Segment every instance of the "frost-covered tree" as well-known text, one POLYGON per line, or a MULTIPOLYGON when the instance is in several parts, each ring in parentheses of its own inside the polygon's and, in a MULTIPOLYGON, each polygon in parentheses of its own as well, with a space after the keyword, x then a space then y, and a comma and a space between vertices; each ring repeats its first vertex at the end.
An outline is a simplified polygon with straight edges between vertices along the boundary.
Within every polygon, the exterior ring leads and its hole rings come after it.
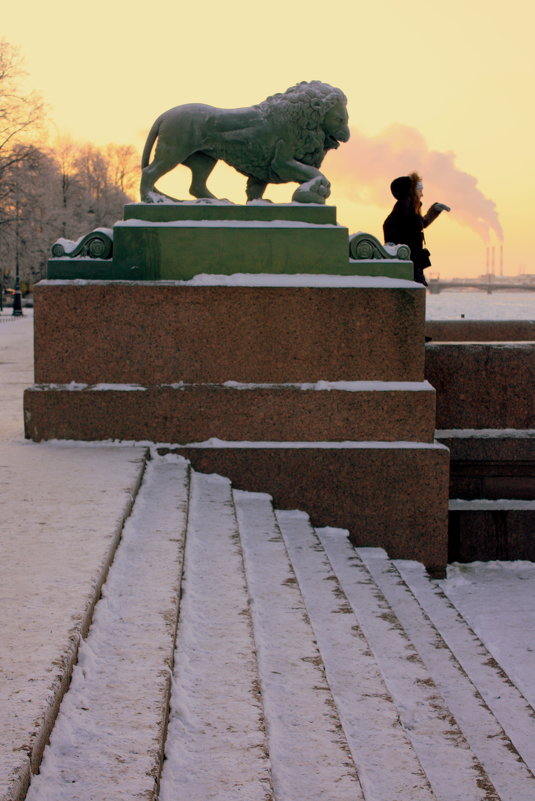
POLYGON ((133 199, 138 176, 139 159, 134 148, 128 145, 110 145, 100 148, 92 144, 80 144, 63 137, 51 146, 44 144, 46 137, 43 103, 37 95, 22 91, 24 73, 21 58, 17 50, 4 40, 0 40, 0 282, 12 285, 18 264, 21 280, 30 283, 44 276, 51 246, 58 237, 76 239, 97 227, 110 227, 122 217, 124 204, 133 199))
POLYGON ((28 284, 43 277, 50 248, 50 241, 55 239, 61 223, 61 211, 57 197, 58 171, 54 159, 43 150, 33 146, 32 151, 27 151, 24 159, 17 159, 17 147, 13 151, 15 157, 3 173, 3 183, 6 193, 0 206, 3 223, 0 227, 0 263, 3 267, 5 283, 13 283, 18 263, 20 278, 28 284))
POLYGON ((22 224, 20 218, 23 194, 18 191, 18 182, 24 171, 30 174, 36 167, 39 158, 35 143, 42 130, 44 119, 44 110, 42 100, 34 93, 28 94, 21 85, 25 74, 21 57, 17 49, 2 38, 0 44, 0 283, 2 279, 2 273, 8 274, 15 268, 17 260, 22 260, 22 248, 14 248, 16 243, 20 245, 18 232, 20 233, 22 224))
POLYGON ((139 158, 134 148, 127 145, 108 145, 101 148, 89 143, 81 145, 67 138, 61 137, 50 150, 56 162, 59 175, 59 192, 62 211, 61 236, 71 239, 75 239, 96 227, 110 227, 118 220, 122 218, 124 204, 131 201, 134 195, 134 188, 139 176, 139 158))
MULTIPOLYGON (((133 198, 120 188, 121 178, 117 172, 121 164, 117 161, 108 161, 109 152, 121 151, 120 146, 108 146, 102 149, 90 144, 81 145, 64 138, 53 147, 33 147, 24 160, 14 158, 11 164, 4 172, 5 197, 0 201, 0 214, 4 224, 0 226, 0 263, 4 268, 6 283, 13 283, 17 261, 22 281, 31 283, 45 276, 51 245, 59 236, 74 240, 98 227, 110 227, 123 216, 123 206, 133 198)), ((124 173, 123 186, 129 186, 124 173)))
POLYGON ((108 177, 112 184, 119 189, 128 197, 132 197, 136 194, 139 183, 140 157, 138 153, 134 147, 130 145, 125 145, 109 144, 103 150, 103 154, 106 160, 108 167, 108 177))
POLYGON ((102 150, 91 144, 86 144, 79 147, 75 160, 76 175, 84 195, 87 215, 94 227, 109 226, 122 217, 123 205, 129 198, 114 181, 110 164, 106 157, 106 151, 102 150))
POLYGON ((27 94, 22 87, 22 80, 25 74, 19 51, 2 38, 0 44, 0 201, 5 195, 4 175, 15 163, 22 163, 27 159, 31 159, 36 136, 40 133, 44 119, 44 108, 41 98, 34 93, 27 94))

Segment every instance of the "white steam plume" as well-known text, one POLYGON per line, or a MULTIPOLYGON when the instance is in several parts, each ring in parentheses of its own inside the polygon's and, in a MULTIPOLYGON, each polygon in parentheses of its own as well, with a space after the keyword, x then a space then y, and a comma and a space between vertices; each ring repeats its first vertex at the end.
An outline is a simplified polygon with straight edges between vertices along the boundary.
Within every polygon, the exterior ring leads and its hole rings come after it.
POLYGON ((341 146, 327 171, 330 181, 349 199, 374 203, 381 206, 390 207, 394 201, 388 188, 394 178, 416 171, 424 178, 424 212, 433 201, 440 201, 450 206, 458 222, 470 228, 488 242, 492 232, 503 242, 503 231, 494 202, 485 196, 478 187, 476 178, 455 166, 455 154, 451 152, 443 153, 429 149, 424 138, 418 130, 401 124, 393 124, 376 137, 369 137, 355 129, 351 129, 351 140, 341 146))

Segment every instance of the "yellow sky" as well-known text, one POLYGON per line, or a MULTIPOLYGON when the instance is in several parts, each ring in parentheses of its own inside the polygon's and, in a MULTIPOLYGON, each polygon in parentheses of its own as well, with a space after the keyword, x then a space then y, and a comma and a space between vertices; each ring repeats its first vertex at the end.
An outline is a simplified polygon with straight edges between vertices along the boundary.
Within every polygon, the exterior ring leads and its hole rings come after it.
MULTIPOLYGON (((485 270, 486 245, 471 223, 475 207, 496 208, 504 234, 504 272, 535 271, 531 258, 532 200, 535 172, 532 152, 535 130, 533 104, 535 77, 532 36, 535 23, 535 8, 530 0, 454 0, 435 2, 385 0, 322 2, 306 0, 196 0, 189 5, 183 0, 107 0, 98 0, 83 6, 68 0, 30 0, 2 9, 2 37, 21 48, 29 75, 27 83, 43 95, 58 131, 87 142, 132 144, 141 149, 154 118, 169 107, 192 101, 227 107, 250 105, 301 80, 319 79, 346 92, 353 140, 325 159, 324 171, 334 185, 330 202, 338 207, 338 219, 352 231, 364 230, 381 237, 381 225, 393 201, 387 188, 393 178, 424 165, 424 203, 439 200, 455 207, 450 215, 443 214, 426 234, 435 272, 443 276, 478 275, 485 270), (387 157, 376 159, 387 147, 387 157), (417 148, 400 147, 402 141, 417 148)), ((213 192, 243 203, 245 178, 219 166, 209 181, 213 192)), ((180 167, 172 178, 160 182, 163 189, 187 198, 188 171, 180 167)), ((266 197, 288 202, 293 186, 267 188, 266 197)), ((490 241, 498 249, 497 227, 490 227, 490 241)))

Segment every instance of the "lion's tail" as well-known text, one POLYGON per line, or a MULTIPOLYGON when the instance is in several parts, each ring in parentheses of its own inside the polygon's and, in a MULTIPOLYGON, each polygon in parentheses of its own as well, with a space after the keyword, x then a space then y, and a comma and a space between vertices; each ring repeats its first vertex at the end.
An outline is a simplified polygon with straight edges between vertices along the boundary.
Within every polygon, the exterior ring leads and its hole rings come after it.
POLYGON ((142 156, 141 167, 142 169, 146 167, 149 163, 151 152, 155 141, 156 141, 161 123, 161 117, 159 117, 154 123, 149 132, 144 148, 142 156))

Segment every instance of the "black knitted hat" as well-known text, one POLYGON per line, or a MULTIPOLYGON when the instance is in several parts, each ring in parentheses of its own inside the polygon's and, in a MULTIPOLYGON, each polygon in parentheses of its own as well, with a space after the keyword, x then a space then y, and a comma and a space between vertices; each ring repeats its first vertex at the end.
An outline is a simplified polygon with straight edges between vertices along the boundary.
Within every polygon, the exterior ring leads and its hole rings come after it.
POLYGON ((410 194, 412 183, 410 176, 403 176, 397 178, 392 182, 390 187, 393 195, 397 200, 407 199, 410 194))

